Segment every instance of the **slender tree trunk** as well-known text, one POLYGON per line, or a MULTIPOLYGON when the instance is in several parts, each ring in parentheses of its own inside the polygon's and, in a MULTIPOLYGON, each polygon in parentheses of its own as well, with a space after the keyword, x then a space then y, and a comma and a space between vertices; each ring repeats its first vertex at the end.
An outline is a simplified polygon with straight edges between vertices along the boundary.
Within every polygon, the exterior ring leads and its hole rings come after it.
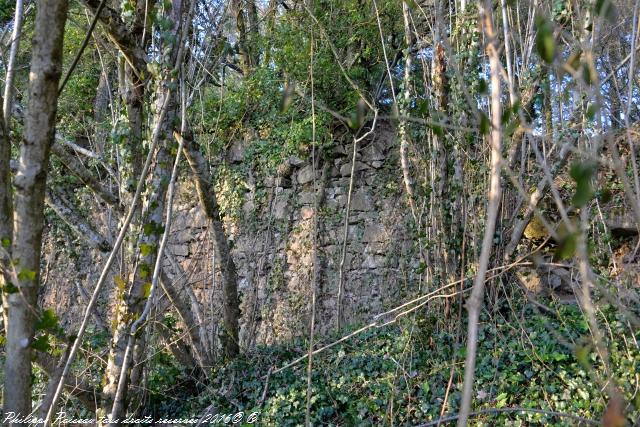
MULTIPOLYGON (((13 233, 11 173, 10 169, 11 143, 6 129, 4 123, 0 123, 0 287, 4 287, 5 284, 10 281, 9 272, 9 260, 11 248, 11 241, 13 233)), ((5 331, 8 324, 8 303, 7 296, 4 292, 0 292, 2 299, 2 313, 5 331)))
MULTIPOLYGON (((128 333, 132 321, 140 315, 147 299, 151 279, 150 274, 155 262, 158 244, 163 225, 164 207, 164 202, 166 191, 166 180, 171 174, 171 159, 168 152, 169 139, 164 138, 158 151, 150 185, 154 190, 146 204, 150 207, 147 214, 142 215, 144 219, 143 232, 137 242, 137 246, 134 250, 138 257, 134 268, 127 283, 130 287, 117 303, 116 322, 106 372, 106 382, 103 392, 105 397, 103 407, 107 412, 111 409, 116 392, 128 339, 128 333)), ((168 94, 172 99, 168 101, 167 112, 163 122, 161 134, 170 135, 170 128, 174 121, 176 110, 173 94, 168 94)), ((129 379, 132 385, 137 385, 141 375, 142 364, 134 363, 129 379)), ((137 339, 133 359, 137 363, 145 346, 143 335, 137 339)), ((117 406, 121 413, 112 414, 114 418, 122 418, 127 408, 126 404, 117 406)), ((159 99, 158 109, 164 104, 164 99, 159 99)), ((128 402, 125 394, 124 403, 128 402)))
POLYGON ((45 189, 50 148, 54 141, 58 94, 58 86, 62 69, 62 48, 68 4, 68 0, 40 0, 37 5, 29 90, 29 103, 25 123, 25 137, 21 147, 18 171, 15 178, 15 192, 14 235, 12 249, 12 258, 16 266, 13 281, 20 291, 9 295, 9 314, 6 350, 4 411, 19 413, 25 416, 31 412, 31 347, 37 310, 37 296, 38 292, 45 189))
POLYGON ((5 81, 4 100, 3 105, 4 121, 7 132, 10 127, 10 122, 13 104, 13 81, 15 76, 16 66, 16 62, 20 41, 22 29, 24 5, 24 0, 16 0, 14 24, 11 46, 7 68, 7 72, 5 81))
POLYGON ((222 275, 223 284, 224 328, 223 344, 225 356, 231 358, 236 356, 239 352, 239 322, 240 312, 238 295, 236 266, 231 256, 230 249, 222 222, 216 195, 206 161, 190 135, 184 135, 184 142, 185 155, 195 178, 198 195, 207 217, 211 222, 214 238, 214 248, 222 275))
POLYGON ((465 372, 460 409, 460 415, 458 419, 458 427, 466 427, 473 396, 473 390, 479 322, 479 316, 484 297, 484 284, 492 249, 496 223, 501 196, 500 170, 502 143, 501 118, 501 102, 500 73, 501 65, 499 61, 498 45, 493 25, 491 1, 486 0, 480 10, 482 23, 487 43, 487 53, 489 57, 491 81, 491 122, 492 128, 490 137, 491 147, 491 161, 490 184, 488 192, 488 203, 483 241, 477 271, 471 296, 467 302, 468 317, 467 352, 465 366, 465 372))

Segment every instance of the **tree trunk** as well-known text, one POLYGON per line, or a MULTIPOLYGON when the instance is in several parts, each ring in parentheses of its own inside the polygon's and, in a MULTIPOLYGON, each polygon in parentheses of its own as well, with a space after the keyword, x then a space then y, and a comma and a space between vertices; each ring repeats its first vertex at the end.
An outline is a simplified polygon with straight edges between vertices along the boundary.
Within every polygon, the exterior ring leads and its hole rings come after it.
MULTIPOLYGON (((148 295, 151 270, 155 262, 159 239, 162 233, 166 188, 166 179, 171 173, 171 160, 167 150, 168 140, 163 140, 159 149, 150 187, 154 189, 146 205, 151 207, 147 214, 142 213, 145 223, 142 228, 143 232, 138 241, 134 252, 139 254, 127 284, 129 287, 119 300, 116 315, 116 325, 114 329, 111 350, 109 355, 106 373, 106 382, 103 392, 105 397, 103 409, 109 411, 113 402, 121 372, 122 363, 127 344, 129 328, 131 324, 141 313, 148 295)), ((137 339, 130 379, 133 386, 139 378, 142 365, 135 363, 139 358, 144 345, 144 335, 137 339)), ((175 116, 175 103, 171 99, 167 107, 167 112, 163 122, 161 134, 170 135, 169 128, 173 123, 175 116)), ((127 405, 119 406, 123 412, 111 415, 115 418, 123 418, 127 405)), ((164 103, 164 99, 159 99, 159 109, 164 103)))
MULTIPOLYGON (((9 269, 10 246, 13 233, 11 173, 10 169, 11 145, 4 123, 0 123, 0 128, 0 287, 4 287, 6 283, 10 281, 8 267, 9 269)), ((0 292, 2 299, 2 313, 4 328, 7 329, 8 321, 8 303, 6 293, 0 292)))
POLYGON ((3 104, 4 122, 7 132, 7 134, 10 127, 10 120, 12 113, 14 88, 13 87, 13 82, 16 70, 16 62, 20 41, 22 29, 24 4, 23 0, 16 0, 14 24, 11 47, 9 57, 5 82, 4 100, 3 104))
POLYGON ((224 314, 224 329, 223 344, 225 356, 229 358, 235 357, 239 352, 239 323, 240 312, 238 295, 236 266, 231 256, 230 249, 224 230, 217 201, 216 195, 206 161, 190 135, 184 135, 184 142, 185 155, 196 180, 196 187, 200 201, 207 217, 211 222, 214 238, 214 248, 222 275, 224 314))
POLYGON ((19 413, 25 416, 31 412, 31 344, 34 334, 34 326, 38 292, 45 189, 50 148, 54 141, 59 82, 62 69, 62 48, 68 4, 68 0, 40 0, 37 5, 29 90, 29 103, 25 123, 25 136, 20 152, 19 168, 15 178, 15 203, 12 257, 16 267, 12 275, 12 280, 20 291, 9 295, 9 319, 6 350, 4 411, 19 413))

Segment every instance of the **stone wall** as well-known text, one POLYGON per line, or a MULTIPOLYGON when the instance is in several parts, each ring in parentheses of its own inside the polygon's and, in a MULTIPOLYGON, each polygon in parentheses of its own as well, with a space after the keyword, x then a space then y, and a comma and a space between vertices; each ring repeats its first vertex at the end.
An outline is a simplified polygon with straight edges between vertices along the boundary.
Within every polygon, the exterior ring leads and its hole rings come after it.
MULTIPOLYGON (((318 192, 313 191, 313 169, 309 161, 292 156, 279 167, 277 176, 263 179, 249 179, 239 216, 225 223, 233 241, 233 257, 238 267, 240 284, 242 316, 241 340, 244 346, 281 341, 308 333, 314 257, 312 233, 315 213, 315 197, 319 200, 317 255, 318 265, 317 318, 318 332, 323 334, 335 329, 336 305, 344 228, 345 209, 349 184, 353 146, 337 144, 331 150, 330 159, 319 164, 316 173, 318 192)), ((357 154, 344 267, 343 313, 346 325, 366 320, 398 301, 413 285, 417 259, 411 255, 413 242, 407 234, 410 215, 404 199, 395 130, 390 124, 381 122, 374 136, 360 143, 357 154)), ((198 299, 211 302, 206 307, 214 318, 219 318, 220 282, 212 273, 211 237, 191 183, 183 183, 179 206, 169 249, 187 272, 198 299)), ((238 165, 242 160, 243 144, 238 144, 231 151, 229 162, 238 165)))

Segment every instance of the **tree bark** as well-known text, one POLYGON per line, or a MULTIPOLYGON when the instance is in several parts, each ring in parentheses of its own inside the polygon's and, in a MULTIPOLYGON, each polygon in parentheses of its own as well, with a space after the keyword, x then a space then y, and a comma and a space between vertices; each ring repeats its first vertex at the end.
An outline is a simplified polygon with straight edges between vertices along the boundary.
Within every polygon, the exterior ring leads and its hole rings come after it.
POLYGON ((25 125, 25 137, 21 147, 18 171, 15 178, 15 203, 12 257, 16 267, 12 280, 20 291, 9 295, 9 320, 6 349, 4 411, 19 413, 25 416, 31 412, 31 343, 33 339, 37 306, 41 245, 42 239, 44 198, 50 148, 54 141, 58 94, 58 86, 62 69, 62 49, 68 5, 68 0, 40 0, 37 5, 29 90, 29 102, 25 125))
POLYGON ((7 133, 10 128, 10 119, 12 114, 13 100, 13 81, 15 76, 16 68, 15 66, 19 47, 22 29, 24 5, 24 0, 16 0, 15 11, 14 26, 12 36, 11 48, 7 65, 7 71, 5 81, 4 100, 3 104, 4 122, 7 133))
MULTIPOLYGON (((10 281, 9 272, 10 246, 13 233, 12 202, 11 175, 10 165, 11 149, 11 143, 3 122, 0 125, 0 286, 4 287, 6 283, 10 281)), ((6 331, 8 323, 8 303, 7 296, 4 292, 0 292, 2 299, 2 309, 3 323, 6 331)))
MULTIPOLYGON (((112 343, 106 373, 106 382, 103 392, 105 397, 103 407, 107 412, 111 409, 116 392, 128 339, 128 333, 131 324, 141 313, 147 298, 151 270, 155 262, 159 240, 161 236, 160 232, 163 222, 166 188, 166 180, 171 172, 171 161, 167 148, 168 142, 165 138, 161 143, 157 156, 150 187, 154 189, 147 203, 151 208, 145 218, 142 235, 138 240, 136 250, 139 254, 129 280, 130 287, 118 302, 118 307, 116 311, 116 326, 113 333, 112 343), (143 247, 149 250, 141 251, 143 247)), ((167 135, 175 117, 175 102, 168 100, 166 116, 163 121, 161 134, 167 135)), ((142 364, 133 363, 130 380, 132 384, 136 384, 139 377, 142 364)), ((136 342, 136 348, 133 355, 135 362, 139 358, 144 345, 144 336, 139 336, 136 342)), ((117 406, 122 413, 112 414, 114 418, 122 418, 127 408, 126 404, 117 406)), ((160 99, 158 106, 164 105, 164 99, 160 99)), ((123 401, 127 403, 126 392, 123 401)), ((173 97, 172 93, 165 96, 173 97)))
POLYGON ((478 262, 478 270, 476 274, 471 295, 467 303, 467 307, 469 315, 468 320, 467 349, 464 379, 460 409, 460 416, 457 423, 458 427, 466 427, 473 398, 473 391, 480 311, 483 303, 485 278, 490 259, 501 196, 500 172, 502 143, 501 116, 501 92, 499 52, 493 25, 491 1, 486 0, 480 8, 481 19, 487 43, 487 53, 489 58, 491 83, 491 124, 492 128, 490 137, 491 147, 491 160, 490 183, 488 191, 488 203, 485 228, 480 256, 478 262))
POLYGON ((184 146, 185 154, 195 179, 199 199, 207 217, 211 222, 214 238, 214 248, 222 275, 224 315, 224 329, 223 344, 225 356, 229 358, 235 357, 239 352, 239 323, 240 311, 239 304, 236 267, 231 255, 230 249, 221 218, 215 190, 206 161, 193 140, 191 134, 181 136, 176 134, 177 139, 184 137, 184 146))

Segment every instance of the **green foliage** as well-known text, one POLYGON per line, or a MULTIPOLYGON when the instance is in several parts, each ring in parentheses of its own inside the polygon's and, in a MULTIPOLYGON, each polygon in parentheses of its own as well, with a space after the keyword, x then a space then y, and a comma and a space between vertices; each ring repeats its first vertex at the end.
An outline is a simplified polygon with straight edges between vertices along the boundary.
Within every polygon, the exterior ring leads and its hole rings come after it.
MULTIPOLYGON (((93 49, 86 49, 59 99, 58 106, 58 128, 68 135, 84 135, 88 124, 93 124, 93 102, 101 70, 99 59, 93 49)), ((86 29, 68 20, 65 32, 63 52, 63 77, 67 73, 86 35, 86 29)), ((78 13, 82 10, 78 6, 78 13)))
POLYGON ((58 317, 52 309, 47 309, 42 312, 39 319, 36 323, 35 328, 37 330, 55 330, 58 326, 58 317))
MULTIPOLYGON (((445 414, 457 413, 463 372, 464 347, 456 349, 453 337, 445 332, 436 332, 430 325, 436 318, 425 318, 414 328, 409 320, 381 329, 372 329, 315 356, 313 360, 311 411, 313 425, 413 425, 438 418, 451 372, 454 378, 445 414)), ((606 398, 592 376, 602 370, 601 362, 593 348, 587 346, 589 330, 579 309, 574 306, 550 305, 558 316, 551 319, 520 303, 505 304, 494 308, 500 312, 492 321, 483 315, 479 338, 475 410, 513 406, 569 413, 591 419, 598 419, 604 410, 606 398), (568 349, 556 338, 560 335, 580 344, 568 349)), ((267 426, 291 426, 304 424, 306 401, 306 361, 270 377, 264 405, 259 407, 265 387, 265 379, 271 366, 278 367, 304 354, 307 345, 303 340, 286 344, 260 348, 228 365, 217 367, 211 375, 214 380, 213 389, 224 387, 230 392, 226 397, 214 392, 192 399, 182 407, 184 413, 215 403, 218 412, 261 411, 260 424, 267 426), (235 385, 230 390, 226 386, 231 380, 235 385)), ((634 392, 634 376, 640 362, 638 347, 624 345, 624 337, 631 341, 640 337, 637 331, 631 333, 620 315, 610 308, 601 312, 611 328, 612 340, 609 347, 614 376, 625 397, 629 400, 634 392)), ((572 421, 538 413, 488 414, 474 419, 477 425, 572 425, 572 421)), ((640 415, 635 408, 627 414, 629 421, 640 415)), ((338 337, 328 337, 327 343, 338 337)))
POLYGON ((15 10, 15 0, 0 0, 0 25, 4 26, 13 19, 15 10))

